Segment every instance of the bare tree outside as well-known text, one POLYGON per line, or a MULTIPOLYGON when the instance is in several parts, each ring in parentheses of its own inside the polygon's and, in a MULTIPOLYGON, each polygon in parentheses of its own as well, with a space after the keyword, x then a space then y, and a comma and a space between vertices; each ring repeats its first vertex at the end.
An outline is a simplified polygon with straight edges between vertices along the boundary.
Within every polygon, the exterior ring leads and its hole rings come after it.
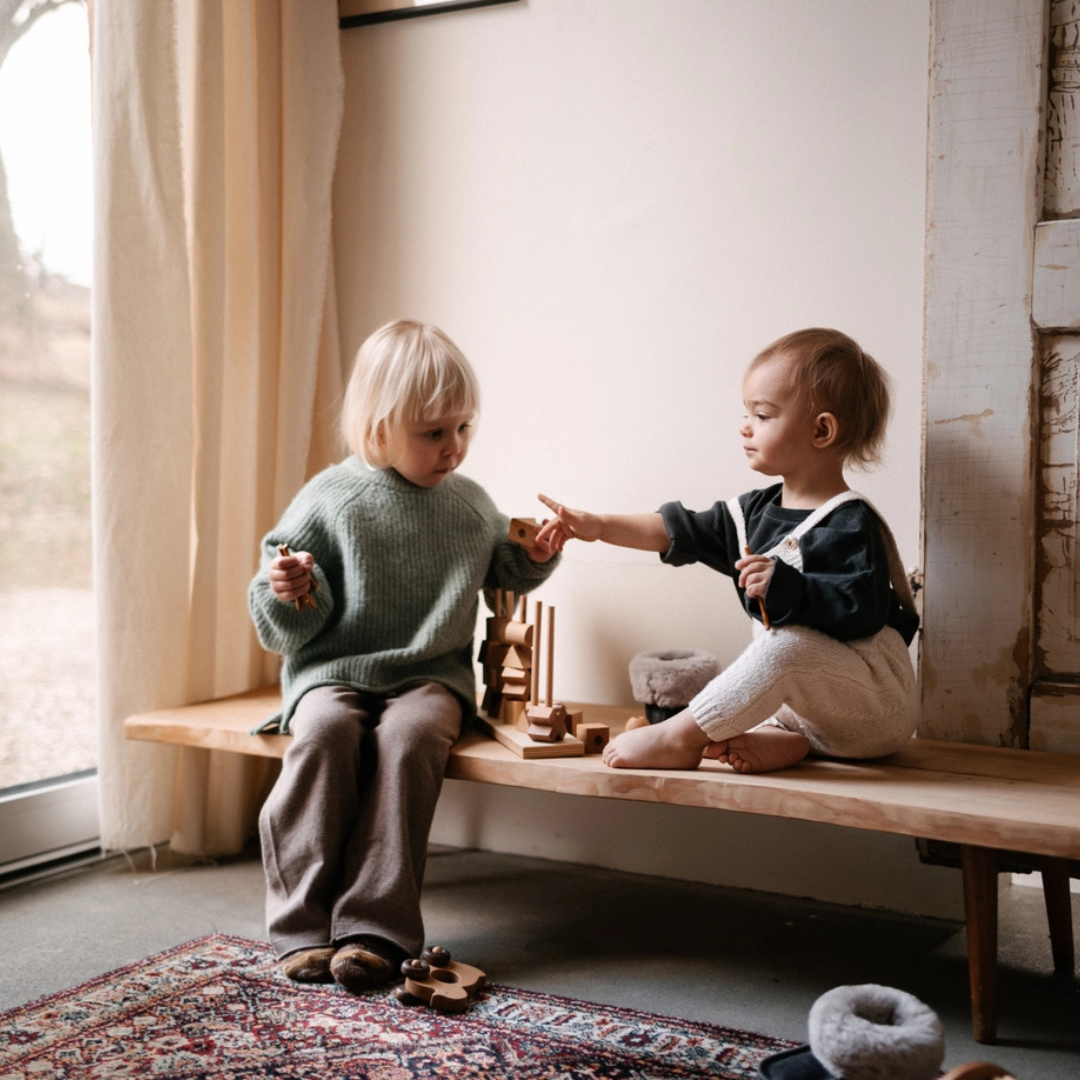
MULTIPOLYGON (((91 568, 89 428, 89 284, 56 267, 43 235, 19 235, 20 218, 16 177, 45 193, 47 177, 25 174, 30 165, 11 150, 0 129, 0 599, 5 615, 0 621, 0 790, 81 771, 96 765, 93 606, 91 568)), ((21 67, 30 69, 17 85, 9 77, 19 66, 19 50, 61 48, 47 44, 59 8, 86 20, 83 0, 0 0, 0 84, 4 114, 38 108, 34 77, 56 79, 71 55, 47 52, 21 67)), ((66 108, 89 124, 89 78, 75 85, 66 108)), ((43 145, 65 137, 45 119, 34 119, 32 137, 43 145)), ((61 168, 70 167, 70 148, 54 147, 61 168)))

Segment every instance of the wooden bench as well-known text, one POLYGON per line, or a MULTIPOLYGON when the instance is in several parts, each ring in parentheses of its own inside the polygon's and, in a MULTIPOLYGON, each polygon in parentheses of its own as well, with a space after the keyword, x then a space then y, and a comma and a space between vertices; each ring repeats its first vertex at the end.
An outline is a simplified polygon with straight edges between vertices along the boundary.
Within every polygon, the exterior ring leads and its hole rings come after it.
MULTIPOLYGON (((1080 866, 1080 757, 919 739, 886 759, 861 764, 812 759, 780 772, 745 776, 709 760, 695 770, 612 770, 596 756, 524 760, 487 736, 470 732, 454 745, 446 772, 449 778, 577 795, 703 807, 797 819, 903 835, 959 846, 963 880, 974 1037, 981 1042, 993 1042, 996 1034, 997 934, 997 874, 1017 862, 1042 871, 1055 971, 1072 973, 1074 962, 1069 878, 1080 866)), ((277 709, 280 699, 275 687, 215 701, 131 716, 124 725, 129 738, 273 757, 282 757, 290 736, 248 734, 253 727, 277 709)), ((580 704, 589 720, 620 730, 633 709, 580 704)))

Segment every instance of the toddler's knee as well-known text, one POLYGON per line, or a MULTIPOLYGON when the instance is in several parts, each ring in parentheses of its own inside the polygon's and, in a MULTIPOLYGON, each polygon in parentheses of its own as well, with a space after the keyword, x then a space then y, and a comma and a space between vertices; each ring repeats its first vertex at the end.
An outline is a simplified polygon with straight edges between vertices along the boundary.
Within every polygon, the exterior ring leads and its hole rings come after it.
POLYGON ((293 742, 290 748, 294 753, 309 752, 324 754, 340 754, 357 745, 362 733, 361 716, 357 708, 343 694, 335 692, 340 688, 319 688, 303 696, 297 707, 290 725, 293 735, 293 742))

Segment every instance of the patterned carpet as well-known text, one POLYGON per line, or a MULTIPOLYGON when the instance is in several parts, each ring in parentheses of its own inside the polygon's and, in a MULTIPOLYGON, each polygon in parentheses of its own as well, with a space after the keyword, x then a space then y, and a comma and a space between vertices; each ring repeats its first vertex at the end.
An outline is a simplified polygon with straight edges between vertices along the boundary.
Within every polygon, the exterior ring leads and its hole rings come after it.
POLYGON ((791 1044, 744 1032, 492 985, 464 1015, 449 1015, 400 1005, 388 990, 355 997, 335 986, 300 986, 282 977, 267 944, 217 934, 178 947, 71 989, 0 1015, 0 1080, 109 1080, 126 1077, 252 1080, 256 1077, 385 1080, 468 1078, 490 1080, 664 1080, 687 1077, 753 1078, 761 1058, 791 1044))

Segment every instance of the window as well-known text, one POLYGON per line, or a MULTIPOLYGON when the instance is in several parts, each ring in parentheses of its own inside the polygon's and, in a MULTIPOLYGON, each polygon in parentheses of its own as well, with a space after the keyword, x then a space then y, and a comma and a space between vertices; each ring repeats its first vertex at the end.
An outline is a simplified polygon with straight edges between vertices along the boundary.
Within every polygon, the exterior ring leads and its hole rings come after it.
POLYGON ((96 742, 89 458, 91 227, 90 91, 87 12, 83 3, 39 4, 20 4, 8 24, 0 26, 0 537, 0 864, 4 869, 96 844, 96 742))

